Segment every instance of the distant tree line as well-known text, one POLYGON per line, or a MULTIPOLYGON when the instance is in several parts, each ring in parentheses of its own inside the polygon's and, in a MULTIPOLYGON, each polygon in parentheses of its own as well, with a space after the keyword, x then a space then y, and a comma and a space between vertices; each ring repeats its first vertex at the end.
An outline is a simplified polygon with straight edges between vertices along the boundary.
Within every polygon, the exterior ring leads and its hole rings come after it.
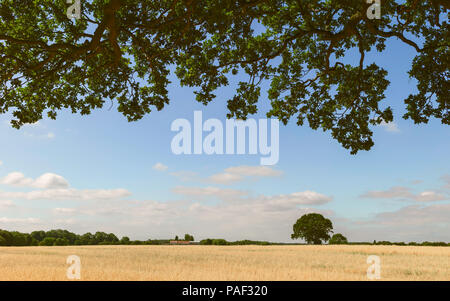
MULTIPOLYGON (((95 234, 87 233, 80 235, 61 229, 46 231, 35 231, 30 233, 23 233, 16 231, 8 231, 0 229, 0 246, 56 246, 79 245, 161 245, 170 243, 170 239, 149 239, 144 241, 138 240, 130 240, 130 238, 125 236, 120 239, 113 233, 97 232, 95 234)), ((450 243, 442 242, 430 242, 426 241, 421 243, 413 242, 406 243, 402 242, 377 241, 369 242, 348 242, 346 237, 339 233, 335 233, 328 242, 330 244, 367 245, 385 245, 408 246, 450 246, 450 243)), ((208 238, 200 241, 199 245, 285 245, 285 243, 274 243, 266 241, 240 240, 238 241, 228 241, 224 239, 218 239, 208 238)), ((194 241, 194 237, 187 233, 184 238, 188 241, 194 241)))
POLYGON ((450 243, 442 242, 433 242, 425 241, 421 243, 413 242, 406 243, 404 242, 399 242, 379 241, 375 241, 371 244, 376 245, 390 245, 407 246, 405 245, 414 246, 450 246, 450 243))
POLYGON ((46 231, 35 231, 31 233, 23 233, 15 231, 0 230, 0 246, 56 246, 79 245, 142 245, 147 244, 151 245, 164 244, 168 244, 170 240, 152 240, 150 239, 145 241, 135 240, 131 240, 125 236, 120 239, 113 233, 97 232, 95 234, 87 233, 80 235, 61 229, 46 231))
MULTIPOLYGON (((450 246, 450 243, 442 242, 430 242, 426 241, 421 243, 413 242, 406 243, 404 242, 375 241, 373 242, 348 242, 346 238, 341 234, 338 233, 336 238, 333 239, 334 235, 327 244, 334 245, 383 245, 409 246, 450 246)), ((265 241, 239 240, 241 241, 228 241, 224 239, 213 239, 209 238, 200 241, 199 244, 202 245, 289 245, 289 243, 276 243, 265 241)), ((297 245, 303 245, 305 244, 299 243, 294 243, 297 245)))
POLYGON ((243 240, 231 242, 227 241, 224 239, 212 239, 208 238, 208 239, 201 240, 199 244, 202 245, 275 245, 278 243, 273 243, 265 241, 261 241, 243 240))

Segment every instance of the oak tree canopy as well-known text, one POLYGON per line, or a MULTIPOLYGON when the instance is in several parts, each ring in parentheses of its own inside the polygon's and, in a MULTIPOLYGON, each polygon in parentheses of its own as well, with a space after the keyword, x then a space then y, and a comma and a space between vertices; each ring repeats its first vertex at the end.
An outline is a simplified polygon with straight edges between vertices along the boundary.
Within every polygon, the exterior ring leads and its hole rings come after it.
POLYGON ((18 128, 27 123, 33 123, 45 117, 56 118, 58 111, 67 107, 74 113, 86 114, 111 102, 116 103, 119 111, 131 121, 138 120, 155 109, 160 110, 170 103, 168 95, 169 75, 173 69, 182 86, 194 87, 197 101, 207 104, 216 98, 215 91, 239 74, 246 78, 236 85, 235 96, 228 100, 228 118, 244 118, 256 112, 263 81, 270 83, 268 94, 271 107, 266 116, 279 118, 285 124, 292 118, 299 125, 306 123, 313 129, 324 129, 353 154, 361 150, 369 150, 373 144, 371 126, 393 120, 392 108, 380 103, 389 84, 386 71, 375 63, 367 63, 366 54, 373 49, 379 52, 378 59, 382 61, 387 39, 397 39, 417 52, 408 74, 417 84, 417 90, 405 98, 406 112, 403 117, 417 123, 427 123, 431 117, 440 119, 443 124, 450 124, 449 67, 450 63, 448 14, 450 5, 448 0, 431 0, 381 1, 381 19, 368 18, 367 10, 372 5, 365 0, 91 0, 82 0, 81 19, 69 20, 66 15, 69 4, 64 0, 1 0, 0 5, 0 113, 12 112, 12 126, 18 128), (351 64, 344 60, 350 51, 359 54, 351 64))

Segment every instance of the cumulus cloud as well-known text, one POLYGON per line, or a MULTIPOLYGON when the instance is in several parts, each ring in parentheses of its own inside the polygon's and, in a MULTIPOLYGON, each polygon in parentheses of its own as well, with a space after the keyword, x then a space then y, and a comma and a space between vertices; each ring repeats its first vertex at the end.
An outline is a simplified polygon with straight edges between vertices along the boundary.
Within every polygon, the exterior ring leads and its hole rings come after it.
POLYGON ((275 207, 282 208, 286 208, 290 209, 295 207, 298 205, 319 205, 327 203, 332 201, 332 197, 312 191, 304 191, 302 192, 296 192, 289 194, 285 194, 267 197, 261 197, 258 201, 265 204, 269 209, 273 209, 275 207))
POLYGON ((445 174, 447 175, 443 175, 441 178, 442 182, 443 180, 445 184, 443 187, 445 189, 450 189, 450 174, 445 174))
POLYGON ((163 164, 158 162, 159 163, 156 163, 153 167, 154 170, 161 171, 166 171, 168 168, 169 167, 163 164))
POLYGON ((23 174, 19 172, 13 172, 0 179, 0 184, 13 186, 20 187, 28 187, 46 189, 65 188, 69 187, 69 183, 62 176, 52 173, 46 173, 40 176, 36 179, 28 178, 23 174))
POLYGON ((52 132, 48 132, 44 134, 37 134, 28 132, 24 132, 24 135, 32 138, 43 139, 54 139, 56 135, 52 132))
POLYGON ((243 179, 243 176, 237 174, 227 173, 226 172, 224 173, 214 174, 209 178, 211 182, 218 184, 228 184, 232 183, 237 182, 243 179))
POLYGON ((174 176, 185 182, 188 181, 196 180, 198 176, 198 173, 190 171, 178 171, 174 172, 171 172, 170 175, 174 176))
POLYGON ((37 188, 48 189, 61 188, 65 188, 69 187, 69 185, 68 181, 61 176, 56 174, 50 173, 45 173, 39 177, 35 180, 32 186, 33 186, 37 188))
POLYGON ((331 201, 333 198, 313 191, 294 192, 294 193, 269 196, 263 195, 251 196, 248 191, 233 189, 226 189, 215 187, 192 187, 178 186, 173 189, 174 193, 180 194, 191 198, 206 199, 216 199, 251 204, 257 206, 261 206, 265 208, 265 210, 283 210, 295 208, 298 205, 319 205, 327 203, 331 201))
POLYGON ((0 200, 0 209, 7 209, 16 207, 16 205, 10 200, 0 200))
POLYGON ((5 224, 33 224, 40 223, 40 219, 36 218, 16 218, 0 217, 0 223, 5 224))
POLYGON ((348 220, 341 224, 347 234, 355 241, 389 240, 390 241, 403 241, 407 242, 412 241, 420 242, 425 241, 450 241, 450 233, 448 230, 450 227, 450 204, 433 204, 431 205, 415 204, 392 211, 381 212, 369 219, 356 221, 348 220))
POLYGON ((450 204, 436 204, 427 206, 419 205, 413 205, 404 207, 396 211, 390 212, 383 212, 376 215, 374 219, 377 223, 389 225, 410 225, 421 226, 441 224, 446 224, 450 229, 450 204))
POLYGON ((399 133, 400 131, 399 127, 398 126, 395 122, 390 122, 388 123, 384 121, 379 125, 381 126, 387 131, 393 133, 399 133))
POLYGON ((10 173, 6 176, 0 179, 0 184, 14 186, 22 187, 23 186, 31 186, 34 180, 30 178, 26 178, 22 173, 18 172, 13 172, 11 173, 10 173))
POLYGON ((424 191, 416 195, 413 195, 412 198, 413 199, 420 202, 429 202, 446 200, 450 199, 445 195, 441 193, 434 191, 424 191))
POLYGON ((413 193, 410 188, 401 186, 395 186, 383 191, 369 191, 360 196, 364 198, 389 199, 402 199, 410 201, 425 202, 429 202, 447 200, 449 199, 449 197, 437 191, 429 190, 421 192, 417 194, 413 193))
POLYGON ((239 174, 243 176, 254 176, 269 177, 278 176, 282 174, 282 172, 267 166, 238 166, 236 167, 232 167, 225 169, 225 172, 236 174, 239 174))
POLYGON ((406 187, 400 186, 396 186, 383 191, 369 191, 362 195, 361 196, 361 197, 370 198, 392 198, 405 197, 409 197, 411 194, 410 189, 406 187))
POLYGON ((33 188, 38 190, 26 191, 0 191, 0 199, 12 199, 35 200, 110 200, 121 199, 132 194, 127 190, 122 188, 116 189, 94 189, 82 190, 71 188, 67 180, 62 176, 52 173, 44 173, 36 179, 25 177, 25 175, 19 172, 13 172, 0 179, 0 184, 16 187, 33 188))
MULTIPOLYGON (((24 124, 24 128, 33 128, 44 127, 41 123, 40 121, 36 121, 35 123, 30 123, 24 124)), ((9 126, 9 123, 8 124, 9 126)))
POLYGON ((268 166, 238 166, 234 167, 225 168, 224 172, 212 175, 209 179, 212 182, 218 184, 229 184, 240 181, 247 177, 274 177, 281 176, 282 172, 274 169, 268 166))
POLYGON ((6 192, 0 191, 0 198, 16 199, 35 200, 110 200, 119 199, 132 195, 129 191, 125 189, 105 189, 83 190, 79 190, 71 188, 66 189, 56 189, 38 190, 27 192, 6 192))
POLYGON ((53 211, 55 214, 67 214, 69 215, 74 214, 78 212, 78 210, 74 208, 54 208, 53 211))
POLYGON ((174 188, 173 187, 172 192, 189 197, 198 198, 204 199, 210 197, 217 198, 223 200, 227 200, 238 199, 248 194, 248 192, 242 190, 230 189, 226 189, 215 187, 194 187, 178 186, 174 188))

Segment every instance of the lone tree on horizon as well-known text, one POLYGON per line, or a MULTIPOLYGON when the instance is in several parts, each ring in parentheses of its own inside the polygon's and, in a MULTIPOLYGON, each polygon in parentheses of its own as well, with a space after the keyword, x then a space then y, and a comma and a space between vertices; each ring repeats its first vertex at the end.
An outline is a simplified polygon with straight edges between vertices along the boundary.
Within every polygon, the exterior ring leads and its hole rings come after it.
POLYGON ((427 123, 431 117, 438 119, 444 124, 450 124, 449 66, 450 62, 448 13, 450 5, 448 0, 431 0, 381 1, 381 14, 379 19, 370 18, 368 14, 371 5, 362 0, 301 0, 194 0, 82 0, 81 19, 68 20, 66 1, 42 0, 1 0, 0 5, 0 113, 13 113, 12 126, 18 128, 27 123, 35 123, 46 115, 54 120, 60 110, 67 109, 74 113, 88 114, 110 102, 130 121, 138 120, 155 109, 161 110, 169 103, 168 90, 170 73, 175 73, 181 85, 196 88, 196 100, 205 105, 216 99, 215 90, 226 85, 239 74, 236 92, 228 101, 228 118, 243 118, 256 113, 262 82, 269 81, 268 98, 271 104, 266 116, 277 118, 285 124, 292 118, 300 126, 307 122, 312 129, 323 129, 353 154, 361 150, 370 150, 373 144, 371 127, 394 119, 390 106, 380 105, 389 84, 387 71, 365 57, 372 50, 385 51, 387 39, 396 39, 417 53, 407 74, 417 83, 417 88, 405 100, 406 112, 402 117, 418 123, 427 123), (357 56, 348 55, 356 50, 357 56))
POLYGON ((309 213, 311 214, 306 214, 299 218, 293 226, 293 234, 291 234, 291 239, 303 239, 309 244, 322 244, 322 241, 328 241, 330 238, 330 233, 332 233, 333 226, 331 221, 320 214, 316 213, 309 213))

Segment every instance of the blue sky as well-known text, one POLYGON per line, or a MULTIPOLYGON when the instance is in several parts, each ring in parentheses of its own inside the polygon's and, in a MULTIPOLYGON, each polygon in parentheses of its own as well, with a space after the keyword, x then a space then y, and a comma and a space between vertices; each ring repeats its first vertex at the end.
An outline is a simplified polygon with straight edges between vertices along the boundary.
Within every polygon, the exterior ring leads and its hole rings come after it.
MULTIPOLYGON (((225 122, 226 102, 234 93, 235 83, 217 91, 215 101, 206 107, 197 103, 192 89, 180 87, 174 77, 170 89, 171 104, 160 112, 152 112, 140 121, 130 123, 107 102, 104 108, 85 117, 61 111, 56 121, 46 119, 17 131, 8 125, 9 114, 0 116, 0 133, 3 143, 0 149, 0 228, 24 231, 43 229, 64 228, 78 233, 104 231, 130 236, 134 239, 164 238, 191 233, 197 238, 218 237, 233 240, 244 239, 289 241, 293 222, 306 212, 319 212, 331 219, 337 232, 341 232, 353 241, 392 240, 399 241, 450 240, 450 134, 449 128, 434 119, 427 125, 414 125, 412 121, 400 118, 404 112, 403 100, 415 89, 415 82, 408 78, 407 71, 414 56, 413 50, 391 39, 384 54, 373 53, 367 56, 366 64, 375 61, 389 72, 390 84, 383 105, 394 108, 394 123, 374 128, 375 146, 369 151, 352 155, 332 138, 329 133, 296 126, 294 122, 286 126, 280 125, 280 158, 276 166, 260 167, 259 162, 260 155, 174 155, 169 146, 176 133, 170 131, 170 125, 177 117, 192 120, 195 109, 203 111, 203 119, 216 118, 225 122), (236 180, 229 183, 221 179, 225 172, 236 180)), ((256 118, 265 118, 269 101, 263 92, 256 118)), ((261 91, 268 90, 266 82, 261 91)))

